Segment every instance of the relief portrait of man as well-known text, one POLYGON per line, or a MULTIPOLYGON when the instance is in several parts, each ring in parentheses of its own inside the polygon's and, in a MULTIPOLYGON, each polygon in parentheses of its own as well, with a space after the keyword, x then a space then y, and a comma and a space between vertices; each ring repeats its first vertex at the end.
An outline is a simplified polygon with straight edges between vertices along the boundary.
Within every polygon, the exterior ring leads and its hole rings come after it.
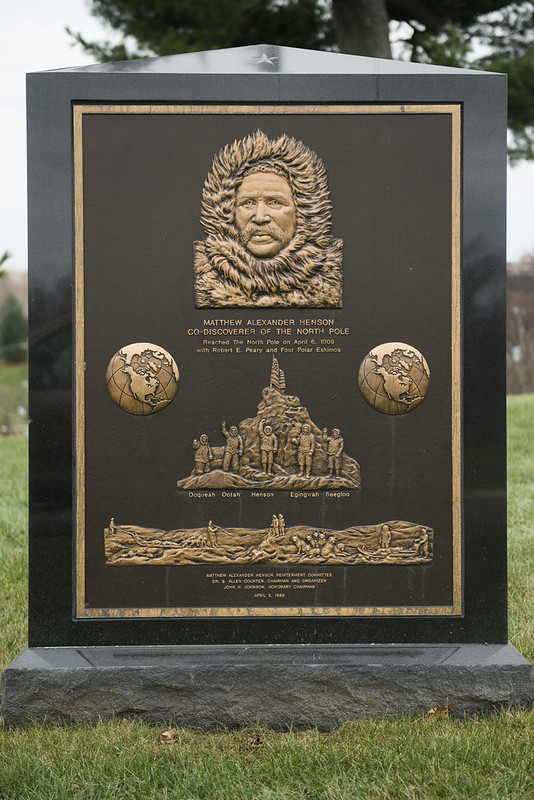
POLYGON ((194 244, 195 304, 197 308, 248 307, 279 307, 340 308, 342 304, 342 241, 331 236, 331 204, 325 168, 318 156, 301 142, 284 134, 271 140, 261 130, 224 147, 215 157, 202 191, 201 222, 207 238, 194 244))

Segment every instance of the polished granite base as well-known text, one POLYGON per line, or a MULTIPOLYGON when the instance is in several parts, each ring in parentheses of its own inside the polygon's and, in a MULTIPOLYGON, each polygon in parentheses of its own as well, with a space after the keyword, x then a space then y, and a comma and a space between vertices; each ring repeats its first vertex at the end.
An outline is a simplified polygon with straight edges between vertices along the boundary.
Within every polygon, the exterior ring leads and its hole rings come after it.
POLYGON ((534 668, 510 645, 291 645, 50 648, 26 649, 2 674, 1 711, 6 725, 19 725, 31 720, 67 723, 136 716, 151 722, 207 729, 218 726, 237 727, 259 722, 274 727, 314 725, 326 730, 354 718, 427 713, 431 708, 449 706, 449 713, 457 717, 491 712, 503 707, 532 707, 534 703, 534 668))

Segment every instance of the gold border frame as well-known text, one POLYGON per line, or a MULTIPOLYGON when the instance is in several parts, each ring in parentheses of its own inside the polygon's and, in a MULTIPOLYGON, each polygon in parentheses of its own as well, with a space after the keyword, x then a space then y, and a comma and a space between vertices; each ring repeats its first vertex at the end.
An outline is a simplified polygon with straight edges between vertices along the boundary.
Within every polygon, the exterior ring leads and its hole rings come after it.
POLYGON ((80 619, 125 618, 288 617, 325 617, 461 616, 463 609, 462 569, 461 416, 461 129, 461 104, 424 104, 344 105, 299 105, 269 104, 253 105, 161 104, 94 104, 74 103, 73 108, 75 235, 75 392, 76 535, 75 616, 80 619), (451 274, 452 294, 451 298, 452 438, 452 547, 452 606, 358 607, 306 607, 140 608, 85 608, 85 457, 84 268, 83 171, 83 114, 216 114, 428 114, 450 114, 452 128, 451 157, 452 189, 451 274))

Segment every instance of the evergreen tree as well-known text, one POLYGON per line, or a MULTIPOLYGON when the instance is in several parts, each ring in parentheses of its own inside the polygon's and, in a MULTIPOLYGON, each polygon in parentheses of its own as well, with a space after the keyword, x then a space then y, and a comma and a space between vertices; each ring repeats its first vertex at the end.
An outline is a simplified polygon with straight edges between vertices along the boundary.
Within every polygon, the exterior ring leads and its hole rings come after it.
POLYGON ((2 308, 2 316, 0 324, 0 354, 8 363, 16 363, 25 360, 27 353, 27 349, 26 345, 28 332, 27 323, 25 319, 22 307, 20 303, 14 295, 9 294, 2 308))
POLYGON ((93 14, 125 38, 121 44, 88 42, 81 33, 72 34, 85 49, 99 60, 123 60, 150 55, 165 55, 262 43, 327 50, 377 57, 390 58, 392 53, 401 58, 456 67, 469 67, 509 73, 509 125, 514 137, 510 153, 512 158, 534 158, 534 0, 515 2, 499 0, 91 0, 93 14), (129 49, 127 39, 134 49, 129 49))
POLYGON ((11 254, 10 252, 6 250, 0 257, 0 278, 4 277, 7 273, 7 271, 3 266, 4 263, 11 258, 11 254))

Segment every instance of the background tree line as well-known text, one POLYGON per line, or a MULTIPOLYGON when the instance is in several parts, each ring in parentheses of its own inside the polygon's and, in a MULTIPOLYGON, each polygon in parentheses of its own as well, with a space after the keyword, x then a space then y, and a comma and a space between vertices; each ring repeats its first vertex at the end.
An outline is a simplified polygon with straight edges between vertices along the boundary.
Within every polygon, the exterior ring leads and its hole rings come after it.
MULTIPOLYGON (((20 300, 10 291, 8 286, 4 301, 0 305, 0 359, 10 364, 26 361, 27 356, 27 347, 28 327, 26 317, 20 300)), ((12 255, 6 250, 0 257, 0 281, 7 280, 8 272, 4 265, 12 255)))

